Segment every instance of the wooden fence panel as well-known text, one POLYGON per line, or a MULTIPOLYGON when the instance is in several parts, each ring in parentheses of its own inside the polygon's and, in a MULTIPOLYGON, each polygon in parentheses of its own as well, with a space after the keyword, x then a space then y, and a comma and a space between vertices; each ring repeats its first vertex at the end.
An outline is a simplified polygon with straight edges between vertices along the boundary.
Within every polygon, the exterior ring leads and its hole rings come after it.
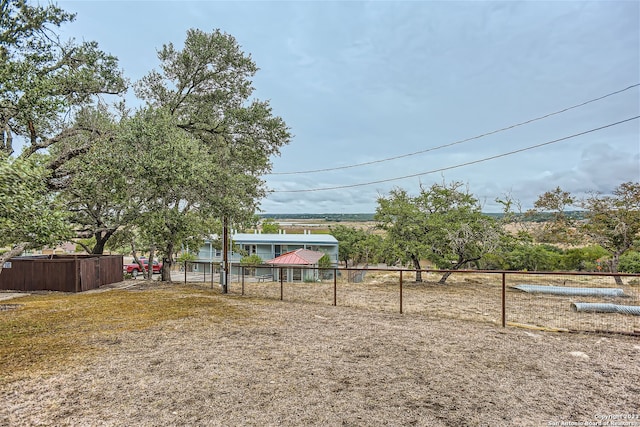
POLYGON ((110 256, 106 256, 100 257, 100 281, 99 286, 112 283, 116 283, 120 282, 124 280, 123 265, 123 256, 119 255, 114 255, 110 256))
POLYGON ((79 291, 85 291, 97 288, 100 286, 100 268, 99 259, 96 258, 80 259, 79 262, 80 271, 79 284, 79 291))
POLYGON ((32 291, 39 290, 44 290, 68 292, 78 292, 97 288, 101 285, 123 281, 122 260, 122 255, 95 256, 87 255, 56 255, 54 256, 17 257, 10 260, 10 268, 4 268, 0 275, 0 290, 32 291))

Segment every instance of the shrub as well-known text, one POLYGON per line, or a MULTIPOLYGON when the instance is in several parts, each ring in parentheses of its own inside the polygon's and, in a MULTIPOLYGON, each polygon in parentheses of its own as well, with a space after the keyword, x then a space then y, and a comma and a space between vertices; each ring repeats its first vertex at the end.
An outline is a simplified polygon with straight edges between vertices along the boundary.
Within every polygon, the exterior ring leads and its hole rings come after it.
POLYGON ((261 257, 256 254, 252 254, 252 255, 245 256, 241 258, 240 263, 241 265, 248 266, 252 266, 259 265, 263 264, 263 261, 261 257))
POLYGON ((618 268, 619 272, 630 273, 640 273, 640 252, 636 251, 629 251, 621 256, 618 268))
POLYGON ((597 260, 608 257, 608 253, 605 249, 598 245, 587 246, 587 247, 568 249, 563 258, 563 268, 566 270, 589 271, 595 271, 597 264, 597 260))

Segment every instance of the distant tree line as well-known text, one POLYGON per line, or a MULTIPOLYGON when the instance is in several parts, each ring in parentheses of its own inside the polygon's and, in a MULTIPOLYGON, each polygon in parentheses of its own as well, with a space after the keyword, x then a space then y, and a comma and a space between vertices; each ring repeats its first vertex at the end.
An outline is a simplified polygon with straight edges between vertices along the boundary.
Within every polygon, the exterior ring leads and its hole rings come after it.
POLYGON ((315 214, 311 213, 295 214, 269 214, 265 213, 258 216, 261 218, 272 219, 274 220, 281 219, 298 219, 296 220, 307 219, 322 220, 332 222, 363 222, 374 221, 374 213, 333 213, 315 214))

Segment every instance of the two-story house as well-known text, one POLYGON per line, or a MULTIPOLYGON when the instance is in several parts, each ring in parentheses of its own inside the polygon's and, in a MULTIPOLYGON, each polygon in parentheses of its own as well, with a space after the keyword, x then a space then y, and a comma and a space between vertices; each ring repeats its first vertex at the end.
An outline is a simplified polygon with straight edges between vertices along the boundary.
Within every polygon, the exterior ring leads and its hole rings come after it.
MULTIPOLYGON (((304 249, 322 252, 328 255, 333 265, 338 266, 338 240, 330 234, 312 234, 308 232, 301 234, 288 234, 282 232, 277 234, 245 233, 230 233, 230 239, 237 250, 230 250, 228 259, 231 264, 238 264, 245 254, 249 255, 256 254, 265 262, 297 249, 304 249), (240 249, 243 253, 236 251, 240 249)), ((206 240, 196 257, 196 263, 207 263, 201 266, 208 271, 209 267, 207 264, 219 265, 222 261, 222 251, 214 247, 218 237, 214 235, 211 240, 206 240)), ((237 273, 237 268, 233 268, 232 273, 237 273)))

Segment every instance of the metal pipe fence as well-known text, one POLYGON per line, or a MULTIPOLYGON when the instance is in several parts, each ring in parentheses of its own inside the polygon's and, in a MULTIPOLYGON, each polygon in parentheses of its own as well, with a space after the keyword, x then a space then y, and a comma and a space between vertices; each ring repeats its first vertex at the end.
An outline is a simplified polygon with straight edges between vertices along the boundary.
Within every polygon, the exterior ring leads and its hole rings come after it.
MULTIPOLYGON (((621 333, 640 336, 640 316, 631 314, 637 310, 621 310, 614 312, 577 311, 578 303, 607 303, 627 307, 640 307, 640 274, 625 274, 570 272, 547 272, 476 270, 421 270, 422 282, 416 282, 416 270, 388 268, 322 268, 272 265, 250 266, 232 265, 228 292, 232 294, 294 302, 337 305, 392 312, 419 314, 426 317, 454 319, 491 324, 504 327, 515 326, 542 330, 621 333), (614 296, 607 296, 608 292, 584 293, 584 289, 608 290, 617 289, 614 296), (444 285, 438 282, 445 273, 451 273, 444 285), (533 285, 533 291, 519 289, 520 285, 533 285), (539 291, 555 291, 547 294, 539 291)), ((199 266, 196 272, 188 271, 190 266, 185 263, 178 280, 210 283, 212 287, 220 283, 214 264, 209 264, 209 270, 199 266)))

